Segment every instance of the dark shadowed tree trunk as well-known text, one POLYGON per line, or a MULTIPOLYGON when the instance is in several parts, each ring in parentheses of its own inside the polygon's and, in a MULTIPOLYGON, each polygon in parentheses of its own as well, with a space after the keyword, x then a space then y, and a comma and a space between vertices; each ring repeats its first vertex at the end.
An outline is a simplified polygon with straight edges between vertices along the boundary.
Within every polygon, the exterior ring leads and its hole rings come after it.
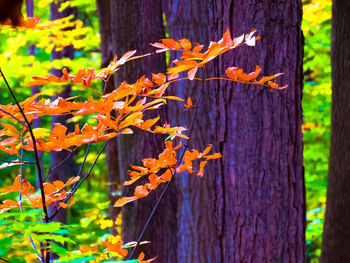
MULTIPOLYGON (((106 146, 106 160, 107 170, 108 192, 110 203, 110 216, 114 223, 120 211, 120 208, 113 207, 113 205, 119 197, 118 193, 120 185, 119 165, 118 161, 118 157, 117 138, 112 138, 106 146)), ((107 67, 110 62, 113 58, 112 34, 111 13, 111 4, 110 0, 97 0, 97 11, 99 19, 100 32, 101 38, 101 59, 102 57, 101 67, 107 67)), ((108 79, 108 81, 102 83, 102 89, 104 93, 108 93, 114 90, 114 78, 112 77, 108 79)))
MULTIPOLYGON (((177 262, 185 263, 206 262, 215 262, 215 248, 213 245, 215 241, 215 234, 212 199, 210 173, 206 173, 202 179, 194 175, 185 174, 177 175, 175 179, 176 189, 177 208, 176 212, 177 224, 177 232, 173 233, 177 238, 177 246, 173 248, 169 247, 168 249, 176 249, 177 255, 177 262)), ((208 46, 209 41, 208 36, 208 0, 181 0, 177 1, 169 0, 163 0, 163 4, 169 37, 176 40, 186 38, 191 41, 194 46, 196 42, 208 46)), ((210 83, 203 83, 199 81, 187 81, 174 82, 169 89, 170 95, 175 95, 186 99, 190 96, 194 104, 197 105, 197 112, 190 139, 188 142, 189 149, 204 149, 208 144, 213 143, 210 128, 210 103, 208 90, 210 83), (200 102, 196 101, 202 87, 203 91, 200 102)), ((185 127, 190 125, 195 108, 184 111, 183 103, 175 102, 168 102, 168 111, 167 120, 174 126, 180 125, 185 127)), ((179 52, 170 52, 170 62, 179 57, 179 52)), ((207 75, 205 71, 199 71, 196 76, 203 78, 207 75)), ((208 165, 207 169, 211 169, 208 165)))
POLYGON ((224 76, 224 72, 227 67, 242 66, 247 73, 255 70, 255 65, 261 65, 264 76, 284 71, 284 76, 278 78, 278 83, 290 85, 286 90, 271 92, 268 88, 222 81, 212 82, 210 87, 213 110, 212 127, 216 151, 223 153, 223 159, 216 161, 211 173, 214 209, 216 240, 215 246, 216 262, 228 263, 241 262, 304 262, 305 246, 305 205, 304 180, 302 160, 302 112, 301 108, 302 86, 303 37, 301 32, 302 6, 301 0, 264 0, 258 1, 236 0, 210 0, 210 39, 216 40, 220 39, 224 31, 229 28, 234 37, 250 32, 254 27, 262 39, 257 42, 256 47, 242 46, 217 59, 212 74, 216 76, 224 76))
MULTIPOLYGON (((71 152, 64 150, 56 152, 51 150, 50 154, 50 169, 54 169, 57 165, 61 164, 58 169, 54 170, 49 176, 49 181, 51 182, 56 180, 60 180, 64 182, 69 178, 76 175, 77 171, 76 170, 75 163, 73 157, 68 158, 65 162, 63 162, 69 154, 71 152)), ((55 4, 54 2, 50 4, 50 11, 51 15, 50 19, 53 20, 66 17, 73 14, 76 18, 77 14, 77 8, 67 8, 60 12, 58 11, 60 6, 61 1, 55 4)), ((74 59, 74 50, 73 46, 69 46, 60 51, 53 50, 52 52, 51 59, 54 60, 63 58, 67 58, 74 59)), ((74 128, 66 123, 66 120, 72 116, 66 115, 59 115, 57 116, 52 116, 52 124, 56 123, 60 123, 67 127, 70 131, 74 128)), ((56 99, 58 97, 67 98, 71 96, 71 86, 69 85, 64 86, 64 90, 55 96, 56 99)), ((54 217, 53 221, 57 221, 59 222, 66 223, 66 209, 61 209, 59 213, 54 217)), ((61 77, 62 73, 61 74, 62 69, 58 69, 52 68, 52 74, 61 77)), ((56 207, 49 206, 49 213, 52 214, 56 211, 56 207)))
POLYGON ((328 182, 326 210, 321 258, 321 262, 325 263, 336 262, 350 262, 350 191, 350 129, 350 30, 350 2, 347 0, 333 0, 332 19, 331 55, 332 75, 332 110, 331 139, 328 182))
MULTIPOLYGON (((159 40, 164 37, 164 30, 162 21, 161 0, 139 0, 117 1, 111 1, 112 23, 113 53, 119 56, 128 51, 137 49, 139 55, 155 50, 148 44, 159 40)), ((146 255, 151 257, 157 256, 157 262, 176 262, 176 253, 175 249, 168 249, 175 246, 176 238, 176 217, 174 216, 176 196, 173 186, 167 191, 167 196, 163 199, 142 240, 152 241, 150 243, 141 247, 134 257, 138 257, 139 251, 145 251, 146 255)), ((128 178, 127 171, 130 167, 130 164, 141 164, 141 159, 149 157, 155 157, 162 151, 164 138, 158 135, 149 134, 135 130, 135 134, 128 136, 119 136, 118 141, 120 173, 122 183, 128 178)), ((126 205, 122 208, 123 216, 123 239, 126 243, 137 239, 144 225, 164 186, 162 187, 147 197, 126 205)), ((151 79, 151 73, 165 72, 165 57, 163 54, 148 57, 130 62, 129 62, 116 72, 115 77, 116 87, 123 81, 133 83, 144 74, 151 79)), ((123 195, 133 195, 133 187, 127 187, 123 189, 123 195)), ((159 112, 144 115, 148 118, 157 116, 159 112)), ((164 117, 163 120, 160 124, 164 124, 164 117)))
MULTIPOLYGON (((26 9, 27 17, 30 18, 34 17, 34 5, 33 0, 26 0, 26 9)), ((38 152, 38 154, 40 165, 42 172, 43 175, 44 173, 43 156, 43 152, 38 152)), ((40 117, 33 120, 33 129, 41 127, 41 119, 40 117)), ((31 45, 28 47, 28 51, 30 57, 31 56, 35 57, 35 45, 31 45)), ((35 86, 34 86, 32 87, 31 88, 31 94, 34 95, 40 91, 39 87, 35 86)), ((37 176, 36 185, 39 186, 39 182, 38 175, 37 176)))

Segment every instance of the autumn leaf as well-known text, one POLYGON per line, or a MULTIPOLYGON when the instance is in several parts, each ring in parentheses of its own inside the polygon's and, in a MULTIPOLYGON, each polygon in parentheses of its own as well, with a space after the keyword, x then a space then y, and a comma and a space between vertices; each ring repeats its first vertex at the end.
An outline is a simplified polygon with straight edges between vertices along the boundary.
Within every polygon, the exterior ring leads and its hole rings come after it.
POLYGON ((128 203, 136 200, 140 198, 139 197, 133 196, 129 197, 123 197, 117 200, 113 206, 116 207, 121 207, 126 204, 128 203))
POLYGON ((152 73, 152 82, 153 82, 158 85, 163 85, 166 81, 166 75, 165 75, 161 73, 156 74, 152 73))
POLYGON ((187 39, 181 39, 180 41, 179 39, 180 45, 181 43, 182 48, 186 50, 191 49, 192 46, 190 41, 187 39))
POLYGON ((193 105, 191 98, 192 97, 188 97, 188 98, 185 104, 184 103, 184 107, 187 108, 184 110, 187 110, 192 107, 196 107, 196 105, 193 105))
POLYGON ((201 161, 200 164, 200 168, 199 172, 195 175, 202 177, 203 177, 204 173, 204 169, 205 165, 209 162, 207 161, 201 161))
POLYGON ((217 159, 222 157, 223 156, 219 153, 215 153, 212 155, 207 155, 202 157, 202 158, 211 159, 217 159))
POLYGON ((162 43, 167 47, 170 49, 174 50, 178 50, 181 49, 181 45, 176 41, 172 39, 168 38, 166 39, 161 39, 162 43))

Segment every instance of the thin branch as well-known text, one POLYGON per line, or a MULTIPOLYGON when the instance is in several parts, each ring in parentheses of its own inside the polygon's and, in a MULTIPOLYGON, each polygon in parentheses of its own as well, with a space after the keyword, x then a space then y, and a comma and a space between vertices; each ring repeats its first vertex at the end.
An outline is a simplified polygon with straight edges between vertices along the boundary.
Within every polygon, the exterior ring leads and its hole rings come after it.
POLYGON ((7 111, 0 108, 0 111, 8 115, 20 123, 25 127, 28 129, 28 127, 26 123, 20 120, 12 114, 8 112, 7 111))
MULTIPOLYGON (((21 157, 20 174, 20 181, 22 187, 23 179, 23 148, 21 148, 21 157)), ((36 247, 32 238, 28 233, 28 237, 30 241, 30 242, 35 254, 36 254, 37 258, 42 262, 41 258, 38 252, 37 253, 36 247)), ((21 213, 23 213, 22 198, 22 193, 20 190, 19 195, 19 201, 20 209, 21 213)), ((23 130, 21 133, 21 142, 23 146, 23 130)))
MULTIPOLYGON (((66 203, 69 201, 69 200, 75 193, 79 188, 84 181, 89 177, 101 154, 103 153, 104 149, 110 140, 109 138, 104 144, 100 150, 94 162, 90 168, 88 172, 82 179, 76 187, 74 187, 67 197, 61 202, 66 203)), ((62 208, 63 207, 59 207, 55 212, 54 214, 49 217, 49 220, 52 220, 59 212, 62 208)))
POLYGON ((63 160, 53 168, 49 170, 48 174, 44 177, 44 181, 46 181, 49 176, 58 168, 70 158, 73 153, 78 147, 76 148, 69 153, 64 160, 63 160))
MULTIPOLYGON (((145 232, 159 204, 167 190, 170 184, 173 180, 171 179, 172 180, 168 181, 156 203, 151 212, 137 240, 137 242, 131 253, 129 254, 128 259, 129 260, 131 259, 134 253, 138 247, 145 232)), ((197 106, 194 111, 190 125, 189 131, 189 135, 188 136, 190 141, 190 137, 193 130, 193 127, 194 123, 200 103, 202 96, 204 88, 204 80, 202 80, 202 85, 198 96, 197 97, 197 106)), ((181 163, 185 153, 188 147, 188 144, 186 143, 182 152, 181 156, 178 161, 177 166, 181 163)), ((172 178, 174 178, 177 173, 175 168, 175 173, 172 173, 172 178)), ((170 171, 172 171, 171 168, 170 171)))
POLYGON ((5 160, 0 158, 0 162, 7 163, 13 163, 28 164, 36 164, 35 162, 23 161, 25 160, 21 161, 18 161, 14 160, 16 161, 11 161, 5 160))
MULTIPOLYGON (((85 154, 84 159, 82 163, 79 171, 77 175, 78 176, 80 177, 83 170, 83 168, 85 164, 90 148, 92 143, 90 142, 87 147, 85 154)), ((75 182, 72 187, 73 190, 76 186, 78 182, 75 182)))

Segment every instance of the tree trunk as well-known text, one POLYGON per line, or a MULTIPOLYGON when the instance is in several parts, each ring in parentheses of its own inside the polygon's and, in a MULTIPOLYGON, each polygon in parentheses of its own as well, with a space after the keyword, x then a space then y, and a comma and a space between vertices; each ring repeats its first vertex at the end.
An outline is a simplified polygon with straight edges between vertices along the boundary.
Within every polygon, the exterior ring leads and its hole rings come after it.
MULTIPOLYGON (((176 212, 177 224, 177 231, 172 234, 177 236, 177 246, 173 248, 167 248, 177 250, 177 262, 185 263, 206 262, 215 262, 215 247, 212 245, 215 241, 213 207, 211 203, 212 197, 210 173, 206 173, 202 179, 194 175, 184 174, 175 176, 176 188, 177 208, 176 212)), ((186 38, 190 40, 193 45, 197 42, 206 46, 209 44, 208 31, 209 20, 208 13, 208 0, 185 0, 173 1, 163 0, 163 4, 169 37, 176 40, 186 38)), ((193 124, 193 131, 188 142, 189 149, 194 149, 203 150, 208 144, 213 143, 210 128, 210 102, 208 90, 210 83, 206 82, 195 81, 182 81, 173 83, 169 89, 169 94, 178 96, 186 99, 190 96, 194 104, 198 106, 195 120, 193 124), (202 87, 203 91, 200 102, 196 101, 202 87)), ((168 102, 168 113, 167 118, 173 127, 181 125, 185 127, 190 125, 195 108, 184 111, 183 103, 175 102, 168 102)), ((179 57, 179 52, 170 52, 170 62, 179 57)), ((196 77, 204 78, 207 74, 206 70, 197 72, 196 77)), ((210 162, 207 168, 210 169, 210 162)))
MULTIPOLYGON (((149 44, 165 37, 162 19, 161 0, 139 0, 117 1, 111 0, 112 23, 113 53, 119 57, 124 53, 131 50, 137 49, 139 55, 150 52, 154 50, 149 44)), ((174 185, 168 189, 166 197, 162 201, 145 234, 142 240, 152 241, 150 244, 143 245, 134 256, 136 259, 141 250, 151 257, 157 256, 157 262, 176 262, 176 254, 174 249, 168 249, 175 246, 176 236, 172 233, 176 233, 175 202, 175 194, 174 185)), ((127 171, 130 167, 130 164, 141 164, 141 159, 149 157, 156 157, 162 150, 164 145, 162 136, 139 131, 134 128, 134 134, 129 136, 123 135, 118 137, 118 152, 121 182, 123 182, 128 178, 127 171)), ((123 218, 123 240, 126 242, 136 240, 140 234, 164 186, 160 186, 158 190, 153 192, 147 197, 126 205, 122 208, 123 218)), ((144 74, 151 79, 151 73, 165 72, 165 58, 164 54, 160 54, 129 62, 116 72, 115 77, 115 83, 117 87, 122 81, 133 83, 144 74)), ((131 186, 123 189, 123 195, 132 195, 134 190, 131 186)), ((159 112, 145 114, 146 118, 156 117, 159 112)), ((164 114, 161 110, 160 115, 163 120, 160 124, 164 124, 164 114)))
MULTIPOLYGON (((113 207, 114 204, 119 197, 118 193, 120 190, 120 179, 118 157, 117 138, 112 138, 106 146, 106 158, 107 172, 108 190, 108 194, 110 202, 109 211, 110 209, 110 217, 113 221, 114 226, 115 225, 115 221, 120 211, 120 208, 113 207)), ((111 4, 110 0, 97 0, 97 12, 99 19, 100 30, 101 40, 101 54, 102 60, 101 67, 107 67, 114 56, 113 54, 112 37, 111 10, 111 4)), ((102 83, 102 91, 105 93, 111 93, 114 89, 114 78, 112 77, 108 79, 108 81, 102 83)), ((115 235, 117 233, 115 229, 112 230, 115 235)))
MULTIPOLYGON (((77 171, 76 172, 75 162, 72 155, 68 160, 64 161, 71 152, 64 150, 56 152, 51 150, 50 154, 50 170, 54 168, 61 163, 58 169, 54 170, 49 176, 49 181, 52 182, 56 180, 60 180, 66 182, 68 178, 76 175, 77 171)), ((61 3, 65 1, 61 1, 56 4, 53 1, 50 5, 50 11, 51 15, 50 19, 53 20, 66 17, 73 14, 73 15, 77 16, 77 8, 67 8, 60 12, 58 11, 61 3)), ((73 46, 69 46, 60 51, 52 50, 51 60, 66 58, 74 59, 74 50, 73 46)), ((66 120, 72 116, 68 115, 58 115, 56 116, 52 116, 52 124, 56 123, 60 123, 68 127, 68 131, 73 131, 75 126, 66 124, 66 120)), ((59 222, 66 223, 66 209, 61 209, 59 213, 54 217, 53 221, 59 222)), ((71 85, 66 85, 61 93, 57 94, 54 99, 58 97, 67 98, 71 96, 71 85)), ((52 74, 56 76, 60 77, 62 76, 61 69, 52 68, 52 74)), ((49 206, 49 214, 52 214, 56 211, 57 207, 49 206)))
POLYGON ((321 259, 322 263, 333 262, 350 262, 350 197, 349 193, 350 181, 350 141, 349 137, 350 133, 350 73, 350 15, 350 2, 347 0, 333 0, 332 17, 331 59, 332 71, 332 106, 331 139, 328 180, 327 197, 323 239, 321 259))
POLYGON ((255 70, 255 65, 262 66, 264 76, 284 71, 284 76, 277 78, 279 83, 289 85, 287 89, 273 92, 262 86, 250 85, 221 81, 212 82, 210 87, 213 110, 212 127, 216 151, 222 152, 223 158, 216 161, 210 178, 214 197, 213 201, 215 212, 213 216, 215 221, 216 241, 215 246, 216 262, 230 263, 239 262, 304 262, 305 246, 305 197, 302 154, 302 114, 301 103, 303 78, 302 74, 303 38, 301 30, 302 6, 301 0, 260 1, 232 0, 210 0, 210 40, 218 40, 228 27, 234 37, 250 32, 254 27, 262 39, 257 42, 256 47, 241 46, 215 60, 213 76, 223 76, 226 68, 234 66, 242 66, 247 73, 255 70))
MULTIPOLYGON (((26 10, 27 16, 28 18, 33 17, 34 17, 34 5, 33 0, 26 0, 26 10)), ((43 152, 38 152, 38 154, 41 170, 42 174, 44 174, 43 152)), ((41 126, 41 118, 39 117, 32 121, 33 123, 33 128, 40 128, 41 126)), ((28 47, 28 51, 30 57, 31 56, 35 57, 35 45, 31 45, 28 47)), ((41 91, 40 90, 38 86, 35 86, 31 87, 31 94, 34 95, 41 91)), ((39 175, 37 174, 36 186, 39 187, 39 181, 38 177, 39 175)))

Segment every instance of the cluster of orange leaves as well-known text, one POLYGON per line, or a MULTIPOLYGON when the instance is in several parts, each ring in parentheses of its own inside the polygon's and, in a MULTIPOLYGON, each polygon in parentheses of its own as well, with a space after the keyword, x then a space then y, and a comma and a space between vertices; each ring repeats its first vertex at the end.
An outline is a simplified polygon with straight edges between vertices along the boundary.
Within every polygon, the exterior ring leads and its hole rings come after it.
MULTIPOLYGON (((143 111, 151 109, 156 109, 166 102, 166 99, 183 100, 177 97, 163 95, 170 83, 178 77, 178 73, 188 70, 188 78, 193 79, 198 68, 207 63, 220 54, 244 44, 249 45, 254 45, 257 38, 253 36, 255 32, 232 39, 227 29, 220 41, 212 42, 205 53, 200 53, 203 46, 197 43, 191 51, 192 46, 189 40, 185 39, 177 41, 170 39, 162 39, 162 43, 155 43, 151 45, 160 48, 156 52, 162 52, 166 50, 182 50, 182 61, 173 61, 176 66, 168 69, 168 76, 161 73, 152 74, 152 81, 143 75, 135 84, 122 83, 117 89, 98 100, 90 99, 83 102, 74 101, 75 98, 59 98, 53 101, 43 99, 36 101, 37 95, 29 98, 20 104, 29 120, 46 115, 72 114, 74 116, 92 114, 97 114, 93 118, 99 121, 95 127, 86 123, 82 129, 77 125, 74 132, 67 133, 67 127, 57 123, 52 131, 41 128, 34 130, 34 135, 39 138, 36 142, 40 151, 59 151, 63 149, 70 150, 74 147, 78 147, 86 143, 103 141, 121 134, 132 134, 131 125, 155 133, 163 133, 187 138, 180 133, 186 129, 179 127, 170 127, 165 123, 163 127, 157 126, 154 130, 149 129, 157 122, 159 118, 143 120, 143 111), (110 114, 113 109, 119 114, 115 118, 110 114)), ((66 68, 62 70, 62 78, 49 74, 46 78, 38 77, 33 77, 34 80, 26 84, 26 86, 43 85, 51 82, 62 83, 71 82, 77 84, 81 82, 83 86, 90 87, 92 81, 98 79, 107 80, 110 75, 119 69, 119 67, 129 60, 137 58, 133 56, 136 51, 128 51, 119 60, 116 56, 108 67, 102 69, 97 72, 93 69, 81 69, 74 75, 69 74, 66 68)), ((0 131, 0 138, 2 137, 0 144, 0 150, 12 154, 16 154, 20 148, 33 151, 33 142, 29 136, 24 136, 24 143, 22 144, 21 131, 11 124, 3 123, 4 129, 0 131)), ((277 89, 286 87, 280 87, 271 80, 282 74, 280 73, 257 80, 262 68, 257 66, 256 71, 246 75, 240 67, 230 67, 225 71, 230 80, 268 86, 277 89)), ((4 119, 12 118, 7 112, 19 119, 23 119, 17 107, 13 105, 0 105, 0 117, 4 119)), ((192 102, 189 98, 185 108, 193 106, 192 102)))
MULTIPOLYGON (((153 82, 144 76, 139 79, 136 83, 130 84, 123 82, 117 89, 110 93, 102 96, 99 100, 90 99, 83 102, 74 101, 73 98, 59 98, 53 101, 42 98, 38 101, 35 100, 40 94, 36 94, 20 104, 30 123, 35 118, 47 115, 58 115, 69 114, 76 116, 95 114, 92 118, 98 121, 95 126, 86 123, 81 129, 76 123, 74 132, 67 133, 67 128, 61 124, 55 123, 53 129, 38 128, 33 130, 35 137, 37 137, 36 143, 39 151, 59 151, 63 149, 72 150, 72 147, 78 147, 84 144, 103 141, 107 140, 121 134, 131 134, 134 132, 129 128, 133 126, 149 132, 165 134, 187 138, 182 132, 186 129, 182 127, 171 127, 166 123, 162 126, 157 126, 151 129, 158 121, 159 117, 152 119, 143 120, 143 115, 144 111, 158 108, 165 103, 167 99, 183 100, 173 96, 162 96, 169 84, 168 82, 158 87, 163 74, 153 74, 153 82), (117 116, 111 115, 112 109, 116 112, 117 116)), ((7 123, 1 123, 4 129, 0 129, 0 150, 12 154, 16 154, 20 148, 27 150, 33 150, 33 144, 32 139, 24 127, 23 145, 22 142, 22 131, 11 124, 7 123)), ((13 116, 23 121, 23 117, 16 105, 0 105, 0 118, 13 120, 13 116)))
MULTIPOLYGON (((157 53, 163 52, 169 50, 182 50, 181 60, 175 60, 172 62, 176 65, 168 69, 169 77, 170 80, 179 78, 178 73, 187 71, 188 79, 193 80, 198 69, 218 56, 228 51, 243 45, 254 46, 259 37, 254 37, 255 32, 254 28, 249 34, 243 34, 240 36, 232 39, 229 29, 223 34, 222 39, 217 42, 211 42, 206 52, 202 53, 203 45, 197 43, 194 48, 188 39, 182 39, 178 41, 171 39, 162 39, 160 43, 153 43, 152 46, 158 48, 157 53)), ((226 73, 230 79, 234 81, 268 86, 275 89, 282 89, 286 87, 279 87, 277 83, 271 82, 271 80, 283 74, 280 73, 271 76, 261 78, 259 81, 255 79, 259 76, 261 70, 259 67, 253 72, 248 75, 243 73, 243 69, 236 67, 231 67, 226 70, 226 73)))
MULTIPOLYGON (((38 94, 27 99, 20 104, 29 122, 38 117, 49 115, 64 115, 69 114, 77 116, 94 114, 92 118, 98 121, 96 125, 86 124, 81 128, 76 124, 74 132, 67 132, 67 128, 61 124, 55 123, 53 129, 38 128, 33 130, 38 151, 59 151, 63 149, 70 150, 87 143, 105 141, 118 135, 134 133, 131 127, 136 127, 149 132, 158 133, 187 138, 182 132, 187 129, 180 127, 171 127, 166 123, 162 126, 155 126, 160 117, 144 120, 144 112, 148 110, 157 109, 169 99, 178 100, 183 99, 173 96, 163 96, 170 83, 178 79, 179 73, 187 71, 188 79, 193 80, 198 69, 219 55, 242 45, 254 46, 259 37, 254 36, 256 30, 232 39, 228 29, 219 42, 211 42, 207 50, 201 53, 203 46, 197 43, 193 48, 191 43, 187 38, 176 41, 172 39, 162 39, 160 43, 154 43, 150 45, 158 48, 155 53, 171 50, 183 51, 180 60, 173 61, 175 66, 168 69, 167 75, 160 73, 152 75, 152 81, 144 75, 133 84, 121 83, 119 87, 112 92, 104 95, 98 100, 91 98, 86 101, 80 102, 72 98, 59 98, 53 101, 42 98, 38 100, 38 94), (116 116, 112 115, 112 111, 116 112, 116 116)), ((143 160, 143 166, 131 166, 135 170, 129 172, 132 180, 125 182, 126 185, 131 184, 143 176, 148 175, 149 182, 144 185, 137 186, 133 197, 125 197, 117 201, 115 206, 119 206, 142 197, 146 196, 160 184, 171 180, 175 170, 178 174, 184 171, 193 172, 192 161, 203 158, 207 160, 200 162, 198 176, 203 176, 204 167, 209 159, 220 158, 220 154, 207 155, 211 146, 200 153, 196 150, 184 152, 183 164, 176 166, 176 150, 181 146, 173 147, 171 142, 166 142, 165 149, 156 159, 149 158, 143 160), (162 173, 159 177, 156 173, 162 173)), ((101 79, 105 81, 124 64, 128 61, 149 55, 133 56, 137 51, 128 51, 119 60, 116 56, 108 66, 96 72, 95 69, 82 69, 72 76, 66 69, 62 69, 62 78, 49 74, 45 77, 33 77, 33 80, 24 86, 35 86, 47 84, 52 82, 81 84, 86 87, 90 87, 93 80, 101 79)), ((19 128, 5 121, 0 124, 4 128, 0 130, 0 151, 12 154, 17 154, 19 149, 33 150, 33 142, 26 127, 19 128)), ((281 73, 257 79, 262 69, 257 66, 255 71, 246 75, 240 67, 229 67, 225 72, 230 80, 240 82, 263 85, 276 89, 283 89, 271 80, 281 75, 281 73)), ((25 121, 16 105, 0 105, 0 119, 16 122, 16 120, 25 121)), ((58 191, 63 197, 66 193, 55 188, 46 189, 46 193, 56 193, 48 197, 48 204, 58 201, 58 191)), ((40 22, 35 19, 26 21, 28 27, 35 26, 40 22)), ((184 108, 195 106, 189 97, 184 108)), ((12 188, 22 191, 19 187, 17 178, 16 185, 12 188)), ((46 188, 50 187, 46 184, 46 188)))
POLYGON ((185 151, 182 160, 183 164, 177 166, 176 152, 182 145, 181 143, 174 148, 171 141, 166 141, 164 150, 158 157, 158 159, 148 158, 142 160, 143 166, 135 166, 131 165, 132 170, 128 171, 131 180, 124 182, 124 185, 131 185, 141 178, 148 175, 148 183, 136 187, 133 196, 120 198, 114 205, 116 207, 120 207, 125 204, 146 196, 152 191, 156 189, 161 183, 169 182, 174 174, 174 172, 181 173, 187 170, 191 175, 193 172, 193 161, 201 159, 206 159, 200 162, 199 167, 199 171, 197 171, 196 175, 202 177, 204 174, 204 169, 209 159, 214 159, 221 158, 221 153, 215 153, 209 156, 208 154, 212 147, 210 144, 201 154, 198 150, 185 151))
MULTIPOLYGON (((21 177, 22 176, 18 175, 11 186, 7 186, 0 189, 0 195, 1 195, 13 192, 21 193, 23 196, 27 196, 21 201, 15 201, 10 199, 4 200, 0 207, 0 213, 10 210, 10 209, 20 207, 20 202, 30 203, 29 207, 36 208, 43 208, 43 201, 41 196, 34 193, 35 191, 34 187, 26 180, 24 178, 21 183, 21 177)), ((70 178, 66 183, 58 180, 51 183, 45 183, 43 184, 45 196, 45 204, 48 205, 56 204, 64 208, 72 206, 75 202, 72 196, 70 204, 65 204, 67 203, 61 201, 65 199, 69 193, 64 189, 68 186, 73 184, 78 181, 81 177, 78 176, 70 178)))
MULTIPOLYGON (((94 244, 90 246, 84 245, 80 245, 79 247, 80 253, 85 254, 91 253, 96 254, 100 254, 103 258, 106 254, 113 253, 117 253, 120 257, 125 258, 128 254, 128 250, 125 248, 123 248, 123 243, 122 239, 117 241, 102 241, 103 248, 105 248, 106 249, 102 252, 101 253, 98 249, 98 245, 94 244)), ((148 263, 152 262, 155 258, 145 260, 145 253, 141 252, 138 257, 138 262, 141 263, 148 263)))
MULTIPOLYGON (((171 127, 166 123, 162 126, 155 126, 160 117, 144 120, 144 112, 148 110, 157 109, 169 99, 178 100, 183 99, 173 96, 163 96, 170 83, 178 79, 179 73, 187 71, 188 79, 193 80, 198 69, 219 55, 242 45, 254 46, 259 37, 254 36, 256 30, 232 39, 228 29, 219 42, 211 42, 207 50, 201 53, 203 46, 197 43, 193 48, 191 43, 187 38, 176 41, 172 39, 162 39, 160 43, 154 43, 150 45, 158 48, 155 53, 171 50, 183 51, 180 60, 173 61, 175 66, 168 69, 168 76, 162 73, 152 74, 152 81, 144 75, 133 84, 121 83, 118 88, 96 100, 92 98, 86 101, 80 102, 72 98, 59 98, 53 101, 42 98, 38 100, 38 94, 27 99, 20 104, 29 122, 38 117, 49 115, 64 115, 69 114, 76 116, 95 114, 91 118, 97 120, 95 126, 87 123, 81 128, 76 123, 74 132, 67 132, 67 128, 61 124, 55 123, 53 129, 38 128, 33 130, 38 151, 59 151, 63 149, 71 150, 84 144, 105 141, 118 135, 133 133, 132 126, 153 133, 158 133, 187 138, 182 132, 187 129, 180 127, 171 127), (114 111, 116 115, 110 113, 114 111)), ((146 196, 160 184, 171 180, 174 172, 180 173, 186 170, 192 174, 192 162, 197 159, 203 158, 207 160, 200 162, 198 176, 203 176, 204 168, 208 159, 220 158, 221 154, 207 155, 211 147, 210 145, 202 154, 195 150, 185 152, 182 165, 176 166, 176 150, 181 146, 173 147, 171 142, 166 142, 165 149, 156 159, 149 158, 143 160, 143 166, 131 166, 135 170, 129 172, 132 180, 125 182, 126 185, 131 184, 143 176, 148 175, 149 183, 136 187, 134 196, 122 198, 116 202, 115 206, 119 206, 142 197, 146 196), (156 173, 162 173, 159 177, 156 173)), ((105 81, 124 64, 128 61, 150 55, 134 56, 136 50, 125 53, 119 60, 117 56, 108 66, 96 72, 95 69, 81 69, 74 75, 69 74, 66 68, 62 70, 62 78, 50 74, 46 77, 33 77, 33 81, 29 82, 25 86, 43 85, 52 82, 81 84, 86 87, 90 87, 93 80, 101 79, 105 81)), ((19 149, 33 150, 33 142, 26 127, 19 128, 5 121, 0 124, 4 128, 0 130, 0 151, 12 154, 17 154, 19 149)), ((230 80, 240 82, 263 85, 276 89, 284 88, 270 81, 282 74, 280 73, 257 80, 262 68, 257 66, 255 71, 246 75, 240 67, 229 67, 225 72, 230 80)), ((16 105, 0 105, 0 119, 15 122, 19 120, 23 122, 24 118, 16 105)), ((28 27, 37 26, 38 19, 26 21, 28 27)), ((189 108, 195 106, 189 97, 184 108, 189 108)), ((55 195, 47 203, 57 202, 57 193, 55 195)), ((53 188, 46 193, 55 193, 58 191, 53 188)), ((63 191, 59 190, 60 195, 66 195, 63 191)))
MULTIPOLYGON (((192 48, 191 42, 187 39, 183 39, 176 41, 169 38, 161 39, 161 43, 157 43, 150 44, 158 49, 154 52, 159 53, 170 50, 182 51, 182 55, 179 60, 173 60, 174 66, 167 69, 168 77, 161 73, 157 74, 155 83, 159 85, 164 85, 168 81, 176 80, 179 76, 179 73, 187 71, 188 79, 194 80, 197 70, 218 56, 228 51, 243 45, 254 46, 259 37, 254 36, 255 32, 254 28, 249 34, 244 34, 238 37, 232 39, 229 29, 223 34, 222 39, 217 42, 211 42, 208 48, 205 52, 201 52, 204 46, 198 43, 192 48)), ((135 50, 126 53, 118 60, 117 56, 107 67, 102 69, 97 72, 93 69, 81 69, 74 75, 69 74, 66 69, 62 70, 63 75, 61 78, 48 74, 46 78, 38 77, 32 77, 34 80, 23 85, 25 86, 34 86, 43 85, 51 82, 64 83, 71 82, 75 84, 82 83, 84 87, 91 87, 91 80, 100 79, 106 80, 112 73, 118 70, 121 65, 130 60, 150 55, 153 53, 132 57, 136 52, 135 50)), ((226 70, 226 73, 230 79, 237 82, 241 82, 268 86, 274 89, 282 89, 287 86, 281 87, 276 83, 270 81, 283 74, 279 73, 272 76, 263 77, 259 80, 256 79, 259 75, 262 69, 257 66, 256 70, 249 74, 243 73, 243 69, 236 67, 231 67, 226 70)))

